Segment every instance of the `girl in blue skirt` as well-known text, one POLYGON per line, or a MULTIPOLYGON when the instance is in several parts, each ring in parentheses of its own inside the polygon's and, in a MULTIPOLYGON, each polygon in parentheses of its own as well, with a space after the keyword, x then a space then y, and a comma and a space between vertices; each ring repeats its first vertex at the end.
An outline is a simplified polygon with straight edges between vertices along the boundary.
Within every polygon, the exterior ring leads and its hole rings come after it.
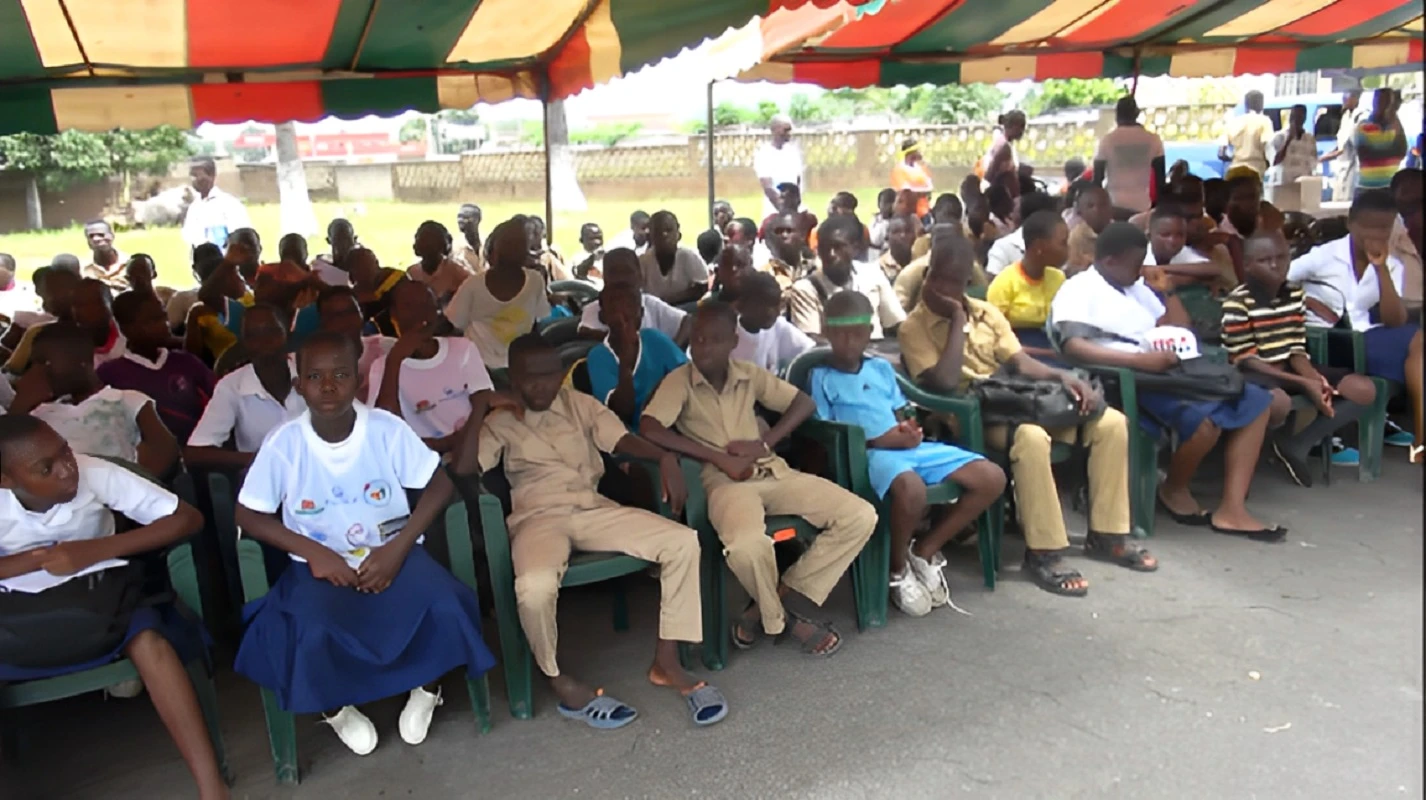
MULTIPOLYGON (((399 417, 355 403, 359 349, 353 339, 321 331, 310 336, 298 353, 295 385, 309 411, 273 430, 258 452, 238 496, 237 523, 247 535, 288 553, 294 561, 268 593, 245 608, 248 625, 235 661, 234 670, 276 693, 283 709, 296 713, 323 713, 344 744, 361 756, 373 751, 377 742, 375 727, 355 706, 390 696, 410 693, 398 725, 402 739, 413 746, 425 740, 435 707, 442 703, 438 692, 427 688, 449 671, 462 667, 474 678, 494 666, 494 659, 482 639, 477 597, 419 547, 423 532, 442 514, 455 489, 438 458, 399 417), (408 506, 405 489, 425 489, 413 512, 408 506)), ((467 430, 479 430, 481 420, 472 419, 467 430)))

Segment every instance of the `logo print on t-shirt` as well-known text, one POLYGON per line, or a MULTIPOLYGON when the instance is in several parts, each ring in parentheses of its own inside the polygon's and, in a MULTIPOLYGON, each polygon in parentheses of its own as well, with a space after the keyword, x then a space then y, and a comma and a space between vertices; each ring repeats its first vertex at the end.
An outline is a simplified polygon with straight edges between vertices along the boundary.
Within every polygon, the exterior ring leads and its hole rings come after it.
POLYGON ((384 506, 390 501, 391 490, 389 484, 385 481, 379 479, 368 483, 364 487, 363 492, 365 500, 369 505, 378 506, 384 506))
POLYGON ((351 526, 347 532, 346 537, 348 544, 354 548, 361 548, 365 543, 365 528, 359 523, 351 526))
POLYGON ((321 513, 323 509, 314 501, 310 499, 301 499, 294 513, 301 515, 313 515, 321 513))

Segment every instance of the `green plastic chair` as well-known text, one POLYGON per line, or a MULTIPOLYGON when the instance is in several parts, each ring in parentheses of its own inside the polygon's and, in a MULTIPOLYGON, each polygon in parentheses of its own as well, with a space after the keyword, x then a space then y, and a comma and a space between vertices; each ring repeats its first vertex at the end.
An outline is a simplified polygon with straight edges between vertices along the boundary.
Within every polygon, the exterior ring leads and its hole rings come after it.
MULTIPOLYGON (((1359 459, 1358 482, 1371 482, 1381 476, 1387 406, 1391 398, 1404 392, 1403 385, 1379 377, 1370 377, 1377 390, 1374 405, 1357 419, 1359 459)), ((1308 327, 1308 348, 1311 359, 1315 363, 1346 367, 1358 374, 1366 375, 1365 344, 1362 333, 1352 330, 1308 327), (1331 357, 1331 344, 1334 340, 1348 342, 1351 350, 1351 364, 1334 361, 1331 357)), ((1330 454, 1326 460, 1330 465, 1330 454)))
MULTIPOLYGON (((478 509, 488 562, 506 681, 506 691, 512 716, 518 719, 531 719, 533 715, 533 678, 535 669, 532 654, 520 623, 515 590, 515 579, 505 510, 499 497, 491 493, 478 481, 472 481, 478 495, 478 509)), ((653 562, 618 553, 576 551, 571 554, 568 568, 561 582, 561 587, 579 586, 618 579, 656 566, 653 562)), ((613 608, 613 629, 620 632, 628 630, 628 602, 622 586, 616 586, 613 608)), ((616 461, 642 466, 654 485, 653 496, 659 497, 661 493, 658 465, 634 459, 621 458, 616 461)), ((680 658, 686 667, 692 664, 689 644, 679 643, 680 658)), ((658 513, 672 519, 671 509, 660 500, 658 513)))
POLYGON ((550 293, 572 296, 581 307, 586 304, 597 299, 600 291, 588 282, 575 280, 553 281, 548 288, 550 293))
MULTIPOLYGON (((704 665, 711 670, 722 670, 727 663, 731 620, 727 607, 727 570, 721 542, 708 517, 707 496, 703 489, 700 463, 689 459, 681 459, 689 495, 684 511, 687 524, 699 532, 702 551, 702 585, 704 596, 704 665)), ((885 626, 889 593, 889 533, 880 525, 850 569, 859 630, 885 626)), ((793 434, 793 452, 803 452, 809 445, 824 450, 828 459, 826 478, 864 497, 853 478, 848 455, 853 447, 865 453, 865 438, 861 431, 844 424, 809 418, 793 434)), ((786 515, 769 515, 766 519, 766 533, 781 540, 789 533, 803 544, 811 542, 821 532, 801 517, 786 515)))
MULTIPOLYGON (((109 664, 83 671, 50 678, 0 684, 0 711, 45 703, 103 689, 118 683, 139 678, 138 670, 128 658, 121 658, 109 664)), ((202 711, 220 771, 227 783, 233 783, 233 775, 227 762, 220 722, 216 690, 207 660, 201 657, 184 664, 202 711)), ((183 542, 172 547, 165 556, 171 587, 181 603, 201 618, 203 609, 202 595, 191 543, 183 542)), ((0 727, 0 740, 7 758, 21 752, 16 730, 0 727)), ((155 483, 160 483, 135 464, 112 458, 104 458, 155 483)))
POLYGON ((988 285, 968 285, 965 290, 965 295, 972 298, 984 301, 986 299, 988 291, 988 285))
MULTIPOLYGON (((300 779, 296 748, 296 715, 282 709, 274 692, 262 687, 261 692, 276 778, 280 784, 297 784, 300 779)), ((452 574, 476 592, 477 586, 470 532, 464 503, 457 502, 446 508, 445 519, 446 539, 452 574)), ((270 588, 263 546, 253 539, 242 539, 237 542, 237 552, 245 597, 250 602, 264 596, 270 588)), ((465 680, 475 714, 479 733, 488 733, 491 729, 489 681, 483 676, 465 680)))
MULTIPOLYGON (((831 425, 839 425, 845 429, 848 475, 854 491, 878 508, 878 532, 873 541, 878 544, 876 554, 889 574, 891 537, 889 527, 890 514, 886 503, 876 496, 869 479, 865 432, 858 426, 827 421, 831 425)), ((914 405, 954 416, 959 427, 965 431, 965 446, 974 452, 986 453, 977 402, 971 398, 943 398, 932 395, 911 384, 899 367, 896 375, 903 392, 914 405), (922 402, 911 396, 913 391, 922 402), (926 404, 938 406, 934 410, 926 404)), ((985 586, 993 590, 998 566, 998 544, 1003 528, 1004 500, 998 500, 980 516, 980 528, 986 533, 978 538, 978 548, 985 586)), ((830 348, 820 347, 800 354, 788 368, 788 380, 804 391, 809 390, 811 370, 826 363, 830 355, 830 348)), ((942 505, 957 502, 961 493, 957 484, 943 483, 927 487, 927 504, 942 505)))

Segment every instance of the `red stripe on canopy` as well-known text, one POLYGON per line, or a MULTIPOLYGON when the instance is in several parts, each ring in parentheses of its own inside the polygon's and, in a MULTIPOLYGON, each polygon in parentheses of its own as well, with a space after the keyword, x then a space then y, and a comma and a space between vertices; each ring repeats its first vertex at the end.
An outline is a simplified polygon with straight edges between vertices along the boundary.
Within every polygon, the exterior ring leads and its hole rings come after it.
POLYGON ((232 67, 246 69, 302 64, 320 64, 326 50, 342 0, 301 0, 299 5, 290 0, 187 0, 187 57, 189 67, 232 67))
POLYGON ((246 122, 251 119, 308 121, 323 117, 326 113, 319 81, 306 82, 208 84, 192 85, 191 90, 194 121, 230 124, 246 122))
POLYGON ((820 44, 818 48, 889 48, 907 40, 923 29, 951 12, 961 5, 964 0, 918 0, 914 3, 906 2, 896 3, 892 0, 886 1, 893 6, 862 17, 830 35, 820 44))
POLYGON ((1062 37, 1064 42, 1076 43, 1117 42, 1129 35, 1152 30, 1182 14, 1192 4, 1185 2, 1171 2, 1164 0, 1154 3, 1135 2, 1131 0, 1121 0, 1115 5, 1081 27, 1062 37))
POLYGON ((586 34, 585 29, 583 26, 572 36, 548 66, 551 97, 565 97, 593 87, 595 83, 590 69, 591 51, 586 34))
POLYGON ((880 77, 880 62, 874 58, 856 61, 825 63, 814 62, 797 64, 794 71, 797 82, 807 82, 826 87, 844 87, 857 88, 877 85, 880 77))
POLYGON ((1236 50, 1234 61, 1234 73, 1240 75, 1252 75, 1290 73, 1297 71, 1298 47, 1290 46, 1263 48, 1241 47, 1236 50))
MULTIPOLYGON (((1279 33, 1301 36, 1320 37, 1331 37, 1342 31, 1367 23, 1404 5, 1403 0, 1338 0, 1338 1, 1279 29, 1279 33)), ((1419 5, 1419 0, 1406 0, 1411 3, 1419 5)))
POLYGON ((1036 57, 1035 80, 1040 81, 1051 79, 1064 79, 1081 77, 1085 75, 1099 75, 1103 73, 1104 55, 1100 52, 1047 54, 1036 57))

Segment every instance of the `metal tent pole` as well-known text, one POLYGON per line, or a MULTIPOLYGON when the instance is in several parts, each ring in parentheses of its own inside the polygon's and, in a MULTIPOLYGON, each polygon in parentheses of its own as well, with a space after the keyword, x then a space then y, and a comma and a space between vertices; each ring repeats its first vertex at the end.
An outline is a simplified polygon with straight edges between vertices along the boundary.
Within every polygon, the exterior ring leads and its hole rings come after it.
POLYGON ((706 107, 706 142, 708 213, 709 227, 714 228, 714 219, 713 208, 715 200, 715 147, 714 124, 714 87, 715 81, 709 81, 707 88, 706 107))
POLYGON ((548 85, 541 96, 543 125, 545 201, 545 237, 547 242, 553 242, 555 222, 553 213, 552 192, 552 165, 550 125, 551 121, 550 108, 548 100, 548 85))

